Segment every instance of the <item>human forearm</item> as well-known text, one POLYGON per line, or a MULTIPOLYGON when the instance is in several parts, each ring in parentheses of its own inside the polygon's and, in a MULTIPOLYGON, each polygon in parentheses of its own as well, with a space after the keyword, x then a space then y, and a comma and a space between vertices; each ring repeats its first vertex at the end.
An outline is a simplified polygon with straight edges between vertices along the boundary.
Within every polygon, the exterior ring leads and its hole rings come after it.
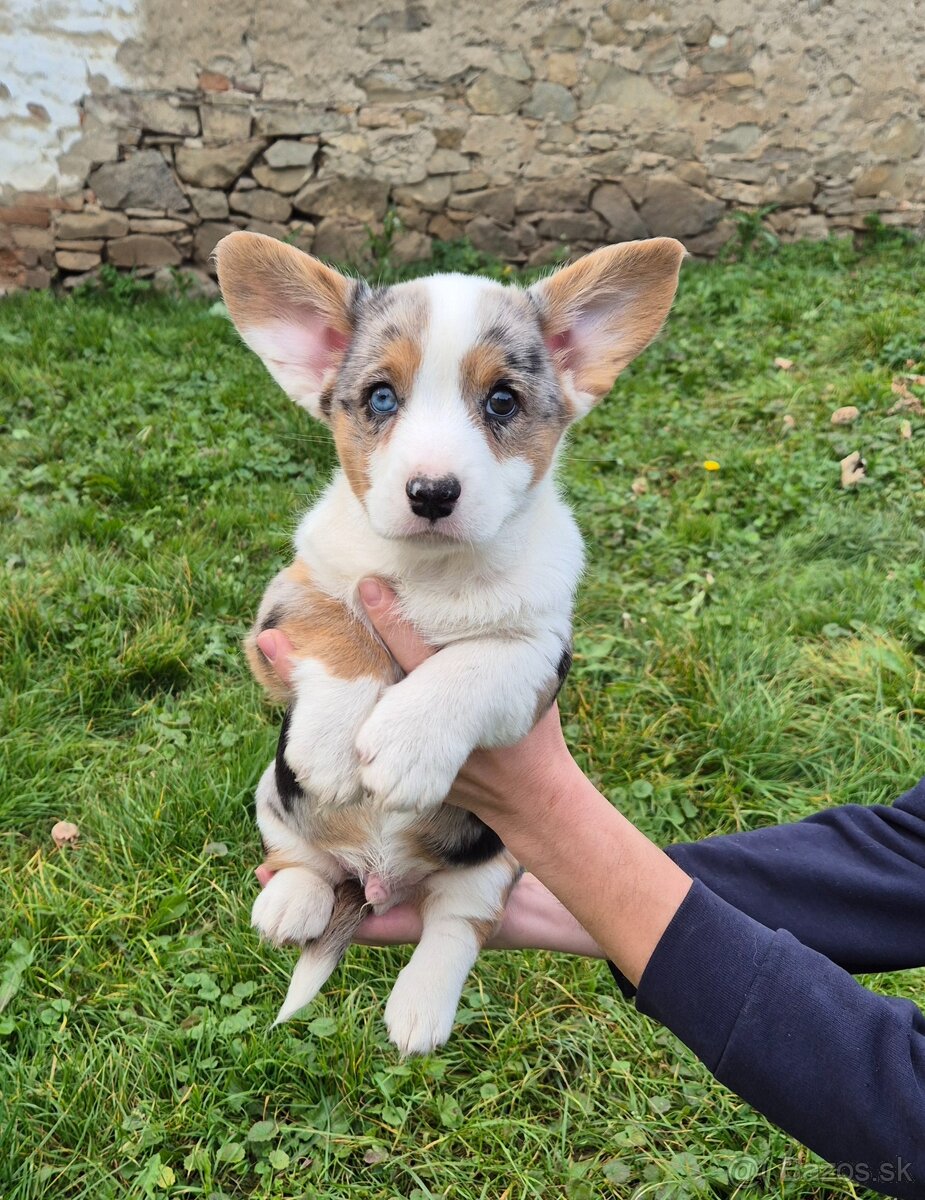
POLYGON ((554 894, 591 938, 633 984, 637 983, 652 953, 691 885, 691 878, 621 815, 588 781, 570 757, 560 757, 556 771, 547 776, 540 791, 530 779, 522 795, 508 795, 503 806, 478 813, 490 823, 514 855, 554 894))

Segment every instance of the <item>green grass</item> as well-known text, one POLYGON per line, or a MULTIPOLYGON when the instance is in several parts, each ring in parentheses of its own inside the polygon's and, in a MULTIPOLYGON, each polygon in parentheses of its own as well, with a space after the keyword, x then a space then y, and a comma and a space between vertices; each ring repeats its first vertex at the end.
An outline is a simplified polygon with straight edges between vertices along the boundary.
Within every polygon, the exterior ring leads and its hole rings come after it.
MULTIPOLYGON (((205 305, 112 285, 99 296, 18 295, 0 305, 0 671, 0 817, 3 893, 0 981, 0 1194, 7 1200, 136 1197, 520 1197, 851 1196, 853 1187, 721 1088, 675 1039, 620 1000, 603 965, 542 954, 485 955, 470 978, 454 1038, 438 1056, 401 1065, 385 1040, 380 1011, 405 952, 355 949, 303 1021, 271 1030, 292 960, 259 944, 247 925, 260 846, 252 818, 251 792, 274 743, 277 722, 247 674, 238 644, 267 580, 286 558, 291 529, 332 468, 329 438, 283 398, 222 317, 205 305), (49 829, 61 817, 81 826, 80 848, 56 853, 49 829)), ((573 437, 562 476, 588 540, 589 564, 578 608, 575 669, 562 700, 568 738, 591 775, 650 835, 664 842, 798 818, 830 803, 889 801, 920 775, 925 695, 925 419, 911 414, 913 439, 902 439, 890 379, 905 369, 925 372, 925 249, 881 237, 863 254, 840 242, 796 246, 734 265, 688 265, 668 330, 573 437), (838 460, 857 447, 869 461, 869 483, 841 491, 838 460), (830 411, 850 403, 862 412, 853 429, 832 429, 830 411)), ((925 973, 875 978, 873 986, 925 1002, 925 973)))

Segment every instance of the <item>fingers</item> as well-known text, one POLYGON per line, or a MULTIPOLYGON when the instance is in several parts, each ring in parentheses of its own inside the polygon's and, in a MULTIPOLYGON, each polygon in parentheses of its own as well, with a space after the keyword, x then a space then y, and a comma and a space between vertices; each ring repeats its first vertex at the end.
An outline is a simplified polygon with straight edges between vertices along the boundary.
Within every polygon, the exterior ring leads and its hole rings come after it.
POLYGON ((266 629, 257 636, 257 645, 281 680, 285 683, 290 683, 293 666, 292 655, 293 648, 287 637, 278 630, 266 629))
POLYGON ((371 622, 399 665, 408 673, 436 652, 434 647, 427 644, 401 615, 395 594, 390 588, 375 579, 364 579, 359 586, 359 595, 371 622))
POLYGON ((361 924, 354 938, 355 942, 365 945, 382 946, 416 943, 419 941, 422 929, 421 917, 417 909, 409 904, 401 904, 380 916, 373 914, 366 917, 361 924))

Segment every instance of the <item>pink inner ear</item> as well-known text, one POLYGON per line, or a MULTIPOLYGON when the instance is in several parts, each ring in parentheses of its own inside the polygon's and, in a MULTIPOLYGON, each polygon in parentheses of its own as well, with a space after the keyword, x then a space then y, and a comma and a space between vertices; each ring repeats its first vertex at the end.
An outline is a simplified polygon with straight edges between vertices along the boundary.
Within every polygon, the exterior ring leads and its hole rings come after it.
POLYGON ((574 347, 571 330, 545 337, 545 343, 550 354, 562 368, 567 369, 573 367, 574 347))
POLYGON ((311 387, 318 387, 330 368, 335 365, 349 344, 349 337, 328 325, 311 312, 294 313, 287 319, 279 319, 247 330, 245 336, 251 346, 264 360, 284 388, 301 391, 300 382, 311 387))

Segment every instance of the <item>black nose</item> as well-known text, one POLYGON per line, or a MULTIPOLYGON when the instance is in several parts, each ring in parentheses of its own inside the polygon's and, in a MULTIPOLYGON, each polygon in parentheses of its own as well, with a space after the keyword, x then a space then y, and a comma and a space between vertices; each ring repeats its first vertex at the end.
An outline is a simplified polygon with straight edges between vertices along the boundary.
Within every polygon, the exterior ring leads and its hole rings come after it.
POLYGON ((406 485, 406 491, 412 512, 431 521, 435 521, 450 515, 461 493, 461 484, 453 475, 440 478, 417 477, 410 479, 406 485))

